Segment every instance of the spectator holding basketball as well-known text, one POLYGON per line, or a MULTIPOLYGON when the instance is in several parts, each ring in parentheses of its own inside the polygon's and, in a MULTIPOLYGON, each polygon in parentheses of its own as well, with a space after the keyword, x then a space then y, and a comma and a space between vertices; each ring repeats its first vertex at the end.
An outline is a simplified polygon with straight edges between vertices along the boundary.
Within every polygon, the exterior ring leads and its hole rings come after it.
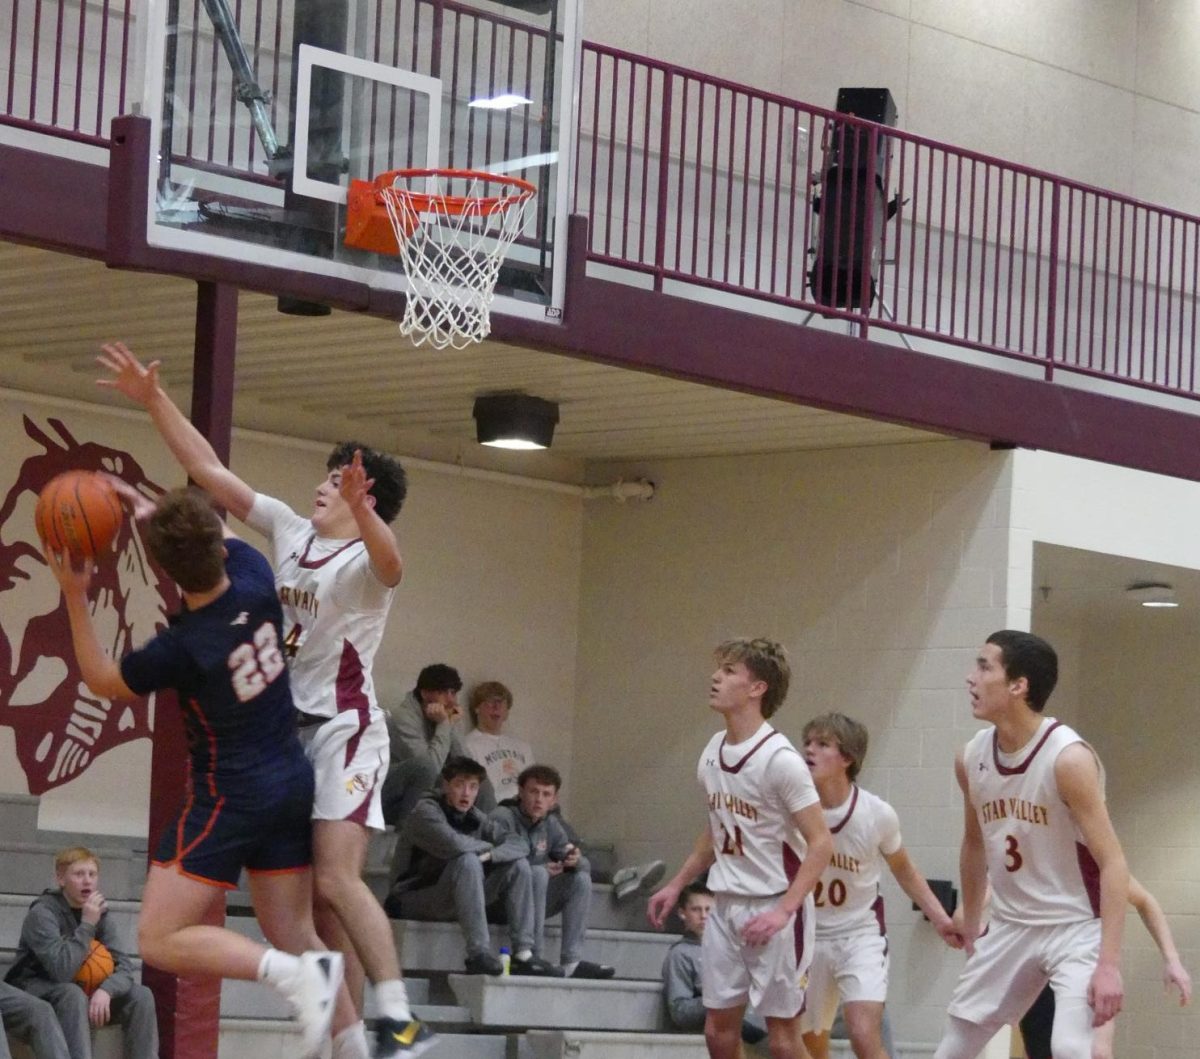
POLYGON ((51 1004, 62 1028, 70 1059, 92 1059, 89 1026, 102 1027, 114 1020, 123 1026, 126 1059, 158 1059, 158 1039, 154 1000, 149 989, 135 981, 133 960, 123 950, 99 885, 100 860, 84 846, 62 849, 55 857, 56 887, 46 890, 33 902, 23 922, 17 954, 6 981, 51 1004))

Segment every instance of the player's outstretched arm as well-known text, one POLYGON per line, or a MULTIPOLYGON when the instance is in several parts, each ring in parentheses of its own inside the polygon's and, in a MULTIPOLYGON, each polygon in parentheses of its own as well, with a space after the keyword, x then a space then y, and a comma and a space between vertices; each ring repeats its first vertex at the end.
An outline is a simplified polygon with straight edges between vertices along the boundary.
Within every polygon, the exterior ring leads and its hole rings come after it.
POLYGON ((893 854, 883 856, 897 882, 909 898, 918 905, 942 938, 951 948, 962 949, 963 940, 951 919, 904 847, 900 847, 893 854))
POLYGON ((177 460, 190 477, 213 497, 215 501, 236 517, 245 520, 255 498, 255 491, 223 465, 209 442, 174 403, 159 383, 158 370, 161 362, 156 360, 144 366, 123 343, 113 342, 103 346, 98 361, 111 375, 97 380, 99 386, 117 390, 147 409, 158 431, 177 460))
POLYGON ((374 510, 374 501, 369 492, 373 479, 367 478, 362 462, 361 451, 356 450, 351 464, 342 469, 338 490, 354 515, 359 534, 366 548, 372 569, 381 582, 390 587, 397 585, 402 578, 403 564, 397 540, 391 528, 374 510))
POLYGON ((751 945, 764 944, 783 927, 801 907, 808 894, 813 890, 830 861, 833 851, 833 841, 819 801, 792 813, 792 818, 804 839, 807 848, 804 860, 788 888, 774 906, 748 920, 742 930, 743 941, 751 945))
POLYGON ((716 861, 711 831, 706 827, 698 837, 690 854, 675 876, 650 897, 647 907, 647 919, 657 930, 662 928, 676 905, 683 888, 709 868, 716 861))
POLYGON ((961 937, 968 955, 973 953, 975 941, 980 935, 984 907, 988 894, 985 848, 981 828, 970 798, 968 781, 963 756, 961 750, 955 761, 955 772, 964 800, 964 830, 960 856, 960 880, 963 898, 961 937))
POLYGON ((1163 980, 1168 992, 1173 988, 1178 990, 1181 1007, 1190 1001, 1192 990, 1191 976, 1181 962, 1172 932, 1162 908, 1156 898, 1131 875, 1129 882, 1129 902, 1135 908, 1159 950, 1164 962, 1163 980))
POLYGON ((118 665, 108 654, 101 644, 93 623, 87 596, 91 575, 91 561, 86 559, 83 568, 77 568, 67 553, 56 553, 47 548, 44 552, 47 564, 61 587, 66 604, 74 648, 84 682, 93 693, 103 698, 130 698, 135 696, 124 682, 118 665))
POLYGON ((1055 779, 1061 796, 1088 849, 1099 867, 1101 935, 1099 959, 1089 987, 1089 1002, 1094 1012, 1094 1026, 1100 1026, 1119 1013, 1123 1000, 1123 984, 1119 967, 1120 952, 1129 890, 1129 874, 1124 855, 1111 823, 1103 797, 1099 763, 1094 751, 1084 742, 1068 745, 1059 755, 1055 763, 1055 779))

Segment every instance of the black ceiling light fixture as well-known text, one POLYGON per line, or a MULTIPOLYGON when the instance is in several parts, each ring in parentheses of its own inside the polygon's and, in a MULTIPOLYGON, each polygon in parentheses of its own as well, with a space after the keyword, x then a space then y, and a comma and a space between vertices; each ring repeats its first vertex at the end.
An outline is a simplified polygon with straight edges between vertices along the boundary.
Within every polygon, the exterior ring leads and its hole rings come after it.
POLYGON ((550 447, 555 427, 559 420, 558 406, 555 402, 518 392, 506 392, 480 396, 475 399, 473 413, 476 422, 478 442, 483 445, 518 450, 546 449, 550 447))

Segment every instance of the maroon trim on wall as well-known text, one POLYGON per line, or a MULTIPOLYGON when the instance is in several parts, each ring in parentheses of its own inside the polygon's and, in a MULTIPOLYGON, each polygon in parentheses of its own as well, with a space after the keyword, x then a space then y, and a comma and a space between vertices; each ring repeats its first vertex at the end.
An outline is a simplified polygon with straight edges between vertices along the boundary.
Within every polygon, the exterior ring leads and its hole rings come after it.
MULTIPOLYGON (((870 341, 586 276, 587 218, 576 216, 569 221, 569 268, 566 309, 562 323, 493 315, 492 335, 501 341, 983 441, 1045 450, 1200 481, 1200 416, 1077 389, 870 341)), ((404 307, 402 294, 372 291, 362 284, 293 272, 285 276, 263 265, 148 247, 145 242, 145 209, 149 146, 149 119, 128 116, 114 119, 110 170, 48 155, 0 146, 0 180, 8 191, 0 202, 0 238, 106 259, 111 266, 191 277, 397 318, 404 307)))

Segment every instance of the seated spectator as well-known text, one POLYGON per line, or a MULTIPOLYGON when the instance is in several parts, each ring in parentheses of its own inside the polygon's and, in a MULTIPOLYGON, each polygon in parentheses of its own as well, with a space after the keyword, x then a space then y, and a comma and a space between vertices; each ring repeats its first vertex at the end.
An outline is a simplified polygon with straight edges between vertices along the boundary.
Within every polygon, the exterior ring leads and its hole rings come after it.
POLYGON ((494 811, 491 818, 500 825, 502 836, 520 836, 527 844, 532 873, 535 914, 534 953, 540 957, 544 950, 544 928, 546 918, 562 913, 561 965, 563 974, 570 978, 604 979, 614 977, 615 968, 582 959, 592 888, 591 869, 576 840, 559 815, 553 813, 562 783, 560 774, 550 766, 534 764, 523 770, 518 779, 518 797, 502 802, 494 811))
MULTIPOLYGON (((502 801, 517 797, 519 774, 535 761, 530 745, 517 737, 502 733, 514 701, 511 691, 499 681, 486 681, 477 685, 471 692, 468 703, 468 711, 474 727, 462 740, 463 751, 485 767, 497 800, 502 801)), ((480 805, 486 812, 495 806, 480 805)))
POLYGON ((7 1040, 9 1036, 25 1043, 32 1051, 36 1059, 70 1059, 67 1045, 53 1008, 47 1002, 5 982, 0 982, 0 1059, 12 1059, 7 1040))
POLYGON ((491 950, 487 919, 488 908, 504 907, 512 946, 511 974, 556 977, 562 972, 534 955, 534 902, 528 844, 519 833, 506 834, 474 805, 486 771, 470 757, 450 757, 441 771, 442 791, 419 800, 400 828, 394 865, 395 875, 384 906, 391 917, 434 921, 457 920, 466 939, 466 972, 494 975, 503 974, 503 963, 491 950))
POLYGON ((123 950, 115 926, 108 917, 106 901, 99 887, 99 861, 92 852, 80 846, 62 850, 55 858, 56 888, 47 889, 32 904, 23 922, 17 954, 5 980, 50 1004, 57 1017, 71 1059, 91 1059, 92 1047, 89 1026, 101 1027, 115 1019, 124 1028, 124 1053, 127 1059, 158 1059, 158 1039, 154 999, 149 989, 135 981, 133 959, 123 950), (110 952, 115 969, 88 995, 74 979, 91 952, 95 940, 110 952))
MULTIPOLYGON (((463 712, 456 698, 463 681, 453 667, 440 663, 426 666, 419 674, 415 688, 400 703, 383 707, 390 739, 391 762, 381 794, 382 811, 385 821, 398 829, 417 802, 436 787, 441 769, 450 757, 464 756, 457 726, 463 712)), ((484 805, 489 807, 495 803, 491 785, 485 778, 482 793, 484 805)))
MULTIPOLYGON (((662 973, 665 999, 669 1020, 677 1029, 690 1032, 704 1032, 706 1013, 702 997, 702 954, 701 941, 708 917, 715 903, 714 895, 704 884, 696 882, 682 889, 675 912, 683 923, 683 936, 672 945, 664 962, 662 973)), ((748 1011, 743 1017, 741 1037, 745 1043, 756 1044, 767 1036, 766 1023, 760 1016, 748 1011)))
MULTIPOLYGON (((502 802, 518 798, 518 778, 523 770, 535 762, 529 743, 502 732, 513 704, 513 693, 500 681, 484 681, 472 690, 467 708, 475 727, 462 739, 463 751, 487 769, 491 790, 483 790, 477 803, 485 813, 494 808, 497 800, 502 802)), ((619 900, 638 894, 650 893, 665 872, 665 863, 659 859, 642 865, 620 868, 612 875, 613 897, 619 900)), ((581 845, 571 826, 561 818, 557 804, 552 812, 558 815, 572 842, 581 845)))

